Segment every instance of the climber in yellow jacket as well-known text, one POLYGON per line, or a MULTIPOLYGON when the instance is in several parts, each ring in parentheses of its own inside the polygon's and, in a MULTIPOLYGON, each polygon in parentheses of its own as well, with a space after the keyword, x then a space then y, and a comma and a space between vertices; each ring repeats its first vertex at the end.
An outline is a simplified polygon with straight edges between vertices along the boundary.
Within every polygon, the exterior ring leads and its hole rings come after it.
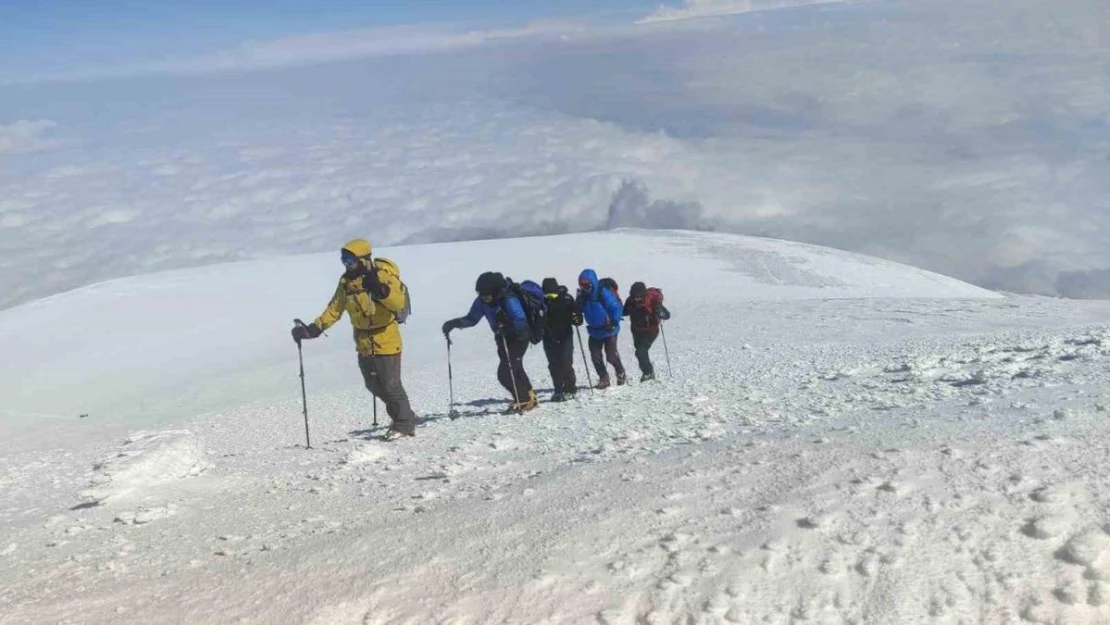
POLYGON ((392 423, 384 439, 393 440, 415 434, 416 418, 401 380, 402 339, 397 317, 406 313, 407 295, 401 283, 397 264, 383 258, 372 259, 372 247, 367 240, 354 239, 341 248, 341 259, 346 269, 329 304, 321 315, 310 325, 296 325, 291 332, 295 341, 316 338, 340 319, 345 311, 348 315, 353 329, 359 364, 366 387, 374 396, 383 400, 392 423))

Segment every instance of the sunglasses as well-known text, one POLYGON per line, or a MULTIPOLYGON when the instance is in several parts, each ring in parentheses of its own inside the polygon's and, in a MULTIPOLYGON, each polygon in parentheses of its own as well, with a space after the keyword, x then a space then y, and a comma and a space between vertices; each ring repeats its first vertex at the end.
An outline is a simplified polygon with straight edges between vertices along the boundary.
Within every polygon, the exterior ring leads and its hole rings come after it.
POLYGON ((353 267, 359 263, 359 258, 351 254, 343 253, 341 256, 341 261, 343 265, 349 268, 353 267))

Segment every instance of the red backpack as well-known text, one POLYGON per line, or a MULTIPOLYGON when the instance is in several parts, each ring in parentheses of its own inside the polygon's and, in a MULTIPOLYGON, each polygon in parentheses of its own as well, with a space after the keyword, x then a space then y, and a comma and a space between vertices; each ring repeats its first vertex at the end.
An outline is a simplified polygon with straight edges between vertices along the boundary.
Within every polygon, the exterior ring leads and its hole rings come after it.
POLYGON ((636 329, 647 330, 653 330, 658 328, 661 324, 661 320, 655 313, 655 308, 662 305, 664 300, 662 291, 658 288, 652 287, 646 289, 645 295, 639 304, 639 308, 644 312, 647 325, 642 328, 633 327, 636 329))

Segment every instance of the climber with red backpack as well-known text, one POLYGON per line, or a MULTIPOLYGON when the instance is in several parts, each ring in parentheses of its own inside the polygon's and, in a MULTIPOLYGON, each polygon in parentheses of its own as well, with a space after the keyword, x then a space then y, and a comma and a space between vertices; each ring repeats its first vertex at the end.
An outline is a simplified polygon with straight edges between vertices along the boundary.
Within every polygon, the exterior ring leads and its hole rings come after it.
POLYGON ((630 294, 624 305, 623 315, 629 317, 636 355, 642 374, 641 382, 655 379, 654 368, 649 356, 649 351, 659 335, 662 321, 670 319, 670 313, 663 305, 663 294, 659 288, 647 288, 643 282, 635 282, 630 289, 630 294))

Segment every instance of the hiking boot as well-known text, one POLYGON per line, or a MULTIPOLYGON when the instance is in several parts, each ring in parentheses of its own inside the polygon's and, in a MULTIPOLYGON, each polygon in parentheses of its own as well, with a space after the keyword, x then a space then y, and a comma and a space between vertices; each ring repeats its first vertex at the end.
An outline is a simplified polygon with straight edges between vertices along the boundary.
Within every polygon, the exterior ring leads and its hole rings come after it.
POLYGON ((568 400, 567 394, 562 392, 557 392, 552 395, 549 401, 553 402, 558 403, 564 402, 568 400))
POLYGON ((599 381, 595 388, 601 390, 608 388, 610 385, 610 380, 608 376, 599 379, 599 381))
POLYGON ((382 437, 382 441, 391 442, 401 439, 414 437, 414 433, 407 433, 391 428, 390 427, 382 437))
POLYGON ((529 397, 522 402, 512 402, 504 414, 523 413, 535 409, 538 405, 538 398, 533 391, 529 391, 529 397))
POLYGON ((644 373, 641 378, 641 382, 643 382, 652 381, 656 379, 654 373, 644 373))
POLYGON ((627 382, 626 374, 622 372, 617 374, 617 386, 624 386, 627 382))
POLYGON ((537 396, 533 390, 529 390, 529 397, 524 403, 522 407, 523 411, 529 411, 534 409, 538 407, 539 401, 537 396))

